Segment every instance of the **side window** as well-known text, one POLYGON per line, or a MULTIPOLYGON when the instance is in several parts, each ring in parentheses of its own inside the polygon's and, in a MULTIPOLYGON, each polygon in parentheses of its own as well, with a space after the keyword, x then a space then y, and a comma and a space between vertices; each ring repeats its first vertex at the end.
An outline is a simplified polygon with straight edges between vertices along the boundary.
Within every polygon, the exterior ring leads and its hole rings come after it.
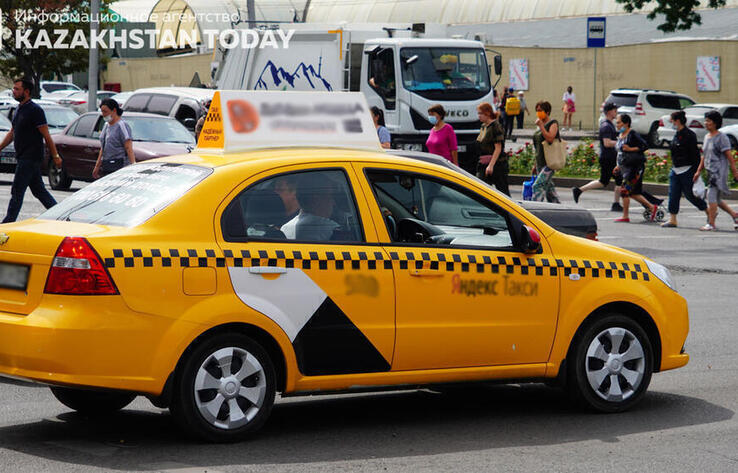
POLYGON ((663 109, 678 110, 682 108, 679 98, 676 96, 666 95, 650 94, 646 97, 649 103, 652 107, 663 109))
POLYGON ((169 115, 169 114, 177 100, 177 96, 165 95, 154 95, 151 99, 146 107, 145 111, 151 113, 165 115, 169 115))
POLYGON ((221 223, 225 239, 229 241, 262 240, 291 240, 305 242, 364 242, 363 235, 353 195, 345 173, 340 170, 329 169, 282 174, 259 182, 240 193, 228 206, 223 215, 221 223))
POLYGON ((687 97, 679 97, 680 107, 682 109, 692 106, 695 102, 691 99, 687 97))
POLYGON ((133 94, 125 103, 125 109, 130 111, 139 112, 143 111, 146 107, 146 105, 151 97, 151 94, 133 94))
POLYGON ((181 104, 178 108, 174 118, 182 123, 186 119, 190 118, 197 120, 197 114, 195 110, 192 106, 185 104, 181 104))
POLYGON ((394 110, 396 101, 396 85, 395 76, 394 57, 393 50, 389 49, 385 49, 372 56, 369 58, 368 79, 369 85, 382 97, 384 104, 387 109, 394 110))
POLYGON ((100 115, 92 131, 92 138, 96 139, 100 137, 102 129, 104 126, 104 121, 100 115))
POLYGON ((738 107, 728 107, 723 114, 723 118, 728 119, 738 119, 738 107))
POLYGON ((433 178, 416 174, 390 171, 370 170, 367 175, 383 215, 392 240, 396 242, 457 246, 480 246, 494 248, 512 248, 513 243, 505 211, 496 207, 473 193, 447 182, 433 178))
POLYGON ((71 124, 64 134, 70 136, 74 136, 76 128, 79 122, 79 120, 76 120, 71 124))
POLYGON ((98 114, 90 114, 88 115, 83 115, 78 121, 75 127, 73 135, 79 137, 89 138, 92 137, 92 130, 98 119, 98 114))

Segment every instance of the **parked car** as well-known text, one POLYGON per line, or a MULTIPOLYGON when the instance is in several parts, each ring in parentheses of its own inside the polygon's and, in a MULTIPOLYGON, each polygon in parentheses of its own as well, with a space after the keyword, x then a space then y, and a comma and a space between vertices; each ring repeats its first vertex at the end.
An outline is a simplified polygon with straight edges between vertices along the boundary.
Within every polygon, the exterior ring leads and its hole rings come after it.
POLYGON ((78 90, 76 91, 83 90, 74 84, 69 82, 51 81, 41 81, 39 85, 40 85, 40 94, 43 99, 45 95, 61 90, 78 90))
MULTIPOLYGON (((704 114, 712 110, 717 110, 723 118, 723 126, 738 124, 738 105, 732 104, 707 104, 696 104, 688 108, 684 109, 686 116, 686 125, 696 133, 698 142, 702 143, 707 132, 704 125, 704 114)), ((659 121, 658 136, 662 145, 668 145, 673 139, 676 129, 671 122, 670 113, 661 117, 659 121)))
MULTIPOLYGON (((104 124, 100 111, 83 114, 53 139, 63 162, 61 170, 47 160, 45 164, 48 173, 49 185, 56 190, 64 190, 69 188, 73 180, 93 181, 92 172, 100 150, 99 138, 104 124)), ((186 128, 174 119, 153 114, 126 112, 124 118, 131 127, 134 153, 137 161, 141 161, 174 154, 188 153, 195 145, 194 137, 186 128)))
MULTIPOLYGON (((86 113, 88 110, 88 91, 77 91, 58 99, 58 103, 71 109, 80 114, 86 113)), ((115 92, 107 91, 97 91, 97 99, 96 108, 100 106, 101 101, 117 94, 115 92)))
MULTIPOLYGON (((14 172, 16 164, 16 160, 14 146, 12 140, 5 148, 0 151, 0 172, 14 172)), ((7 133, 11 130, 12 124, 8 118, 4 114, 0 114, 0 136, 4 139, 7 133)))
POLYGON ((197 120, 206 112, 204 103, 212 98, 215 91, 211 89, 184 87, 164 87, 160 88, 146 88, 136 90, 127 100, 123 108, 129 111, 151 113, 173 117, 179 121, 189 130, 194 131, 197 120))
POLYGON ((660 144, 658 134, 659 120, 664 114, 668 114, 676 110, 680 110, 693 105, 695 101, 690 97, 673 91, 646 89, 621 89, 612 90, 602 106, 606 103, 615 103, 618 107, 618 113, 626 113, 631 116, 633 129, 646 138, 650 146, 655 147, 660 144))
MULTIPOLYGON (((574 206, 544 202, 524 201, 514 201, 519 205, 534 215, 561 232, 594 240, 597 239, 598 226, 595 218, 588 210, 580 206, 574 206)), ((444 158, 430 153, 401 150, 388 150, 387 152, 394 155, 412 158, 440 165, 460 173, 479 182, 483 182, 476 177, 453 164, 444 158)))
POLYGON ((120 92, 110 97, 113 99, 122 107, 123 107, 128 99, 134 93, 131 91, 128 91, 124 92, 120 92))

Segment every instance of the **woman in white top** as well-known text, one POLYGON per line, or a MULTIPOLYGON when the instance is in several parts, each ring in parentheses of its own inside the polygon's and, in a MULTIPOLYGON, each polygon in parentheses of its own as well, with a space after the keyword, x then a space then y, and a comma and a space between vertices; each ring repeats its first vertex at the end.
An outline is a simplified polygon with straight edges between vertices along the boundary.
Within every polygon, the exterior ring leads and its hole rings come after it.
POLYGON ((562 125, 562 128, 568 127, 571 132, 572 124, 572 117, 576 110, 575 107, 576 97, 571 86, 568 86, 566 91, 563 95, 562 99, 563 103, 563 111, 564 117, 562 125))

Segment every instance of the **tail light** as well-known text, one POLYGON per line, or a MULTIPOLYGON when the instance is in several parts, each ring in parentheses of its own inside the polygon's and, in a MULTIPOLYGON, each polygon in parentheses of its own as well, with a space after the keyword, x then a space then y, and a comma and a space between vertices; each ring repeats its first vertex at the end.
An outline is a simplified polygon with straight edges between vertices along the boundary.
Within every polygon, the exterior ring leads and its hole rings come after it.
POLYGON ((663 127, 665 126, 664 123, 663 119, 659 119, 658 125, 659 127, 663 127))
POLYGON ((116 295, 120 293, 98 254, 85 238, 73 237, 65 237, 55 255, 48 275, 44 292, 51 294, 84 295, 116 295))
POLYGON ((644 110, 641 102, 637 102, 634 111, 635 115, 644 115, 646 114, 644 110))
POLYGON ((691 120, 693 121, 689 124, 689 128, 696 128, 701 129, 705 127, 697 120, 691 120))
POLYGON ((72 105, 79 105, 87 103, 87 101, 85 100, 72 100, 68 102, 72 105))
POLYGON ((598 241, 598 234, 595 230, 594 232, 588 232, 586 235, 586 239, 589 239, 594 241, 598 241))

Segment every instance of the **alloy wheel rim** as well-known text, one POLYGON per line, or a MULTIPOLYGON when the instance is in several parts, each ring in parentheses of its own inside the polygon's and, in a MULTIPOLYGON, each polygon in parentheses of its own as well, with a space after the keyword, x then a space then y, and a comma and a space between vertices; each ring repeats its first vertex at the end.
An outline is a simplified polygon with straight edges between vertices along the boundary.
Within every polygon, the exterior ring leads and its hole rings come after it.
POLYGON ((633 333, 626 329, 618 327, 611 327, 600 332, 589 345, 584 363, 588 381, 593 391, 602 399, 609 402, 622 402, 631 397, 638 389, 642 382, 645 372, 645 354, 641 343, 633 333))
POLYGON ((194 384, 194 399, 199 412, 208 423, 220 429, 229 430, 237 429, 251 422, 263 406, 266 395, 266 381, 263 367, 253 355, 244 349, 236 347, 229 347, 220 349, 207 356, 197 371, 194 384))

